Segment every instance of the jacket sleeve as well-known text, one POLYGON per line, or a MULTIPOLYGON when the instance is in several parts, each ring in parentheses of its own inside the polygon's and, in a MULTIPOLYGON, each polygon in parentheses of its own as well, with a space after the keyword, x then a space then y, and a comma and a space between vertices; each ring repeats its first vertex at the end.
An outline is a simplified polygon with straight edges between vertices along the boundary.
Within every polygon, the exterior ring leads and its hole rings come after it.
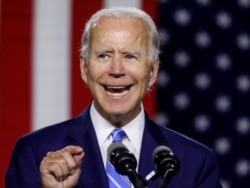
POLYGON ((31 146, 25 139, 22 138, 17 141, 11 157, 10 163, 6 173, 5 180, 5 187, 8 188, 16 188, 25 187, 30 188, 28 187, 37 188, 41 188, 40 176, 39 171, 39 167, 36 163, 33 152, 31 146))

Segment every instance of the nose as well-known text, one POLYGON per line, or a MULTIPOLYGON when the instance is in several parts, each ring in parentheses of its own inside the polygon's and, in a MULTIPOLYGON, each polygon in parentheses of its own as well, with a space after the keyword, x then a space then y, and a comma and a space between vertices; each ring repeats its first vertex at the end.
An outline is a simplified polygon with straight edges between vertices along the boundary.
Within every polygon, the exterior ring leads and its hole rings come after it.
POLYGON ((117 77, 121 77, 120 76, 124 75, 124 64, 121 58, 119 57, 116 57, 112 58, 112 60, 110 66, 110 75, 117 77))

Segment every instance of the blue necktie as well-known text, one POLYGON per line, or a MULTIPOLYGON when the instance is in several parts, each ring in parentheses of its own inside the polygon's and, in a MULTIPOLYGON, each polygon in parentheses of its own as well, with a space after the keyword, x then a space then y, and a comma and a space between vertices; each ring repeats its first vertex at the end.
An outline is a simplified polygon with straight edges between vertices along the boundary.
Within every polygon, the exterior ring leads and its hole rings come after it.
MULTIPOLYGON (((132 187, 129 185, 131 184, 128 178, 128 177, 122 175, 117 172, 114 167, 109 160, 107 160, 106 167, 107 177, 108 175, 109 187, 112 188, 128 188, 132 187)), ((127 136, 125 132, 121 129, 116 128, 116 129, 113 130, 111 134, 113 139, 112 142, 121 142, 123 138, 127 136)))

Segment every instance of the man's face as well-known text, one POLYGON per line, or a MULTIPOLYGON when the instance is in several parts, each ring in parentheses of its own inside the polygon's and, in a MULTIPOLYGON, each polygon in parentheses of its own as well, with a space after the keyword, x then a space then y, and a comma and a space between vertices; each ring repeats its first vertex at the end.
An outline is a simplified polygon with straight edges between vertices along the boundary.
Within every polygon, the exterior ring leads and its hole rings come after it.
POLYGON ((136 19, 101 18, 97 24, 93 27, 90 38, 90 43, 89 56, 86 63, 82 58, 81 61, 81 71, 82 77, 89 87, 95 101, 95 107, 102 116, 114 125, 118 126, 122 126, 132 120, 141 111, 141 102, 148 88, 153 85, 156 79, 159 63, 157 59, 155 63, 150 63, 148 52, 148 27, 142 20, 136 19))

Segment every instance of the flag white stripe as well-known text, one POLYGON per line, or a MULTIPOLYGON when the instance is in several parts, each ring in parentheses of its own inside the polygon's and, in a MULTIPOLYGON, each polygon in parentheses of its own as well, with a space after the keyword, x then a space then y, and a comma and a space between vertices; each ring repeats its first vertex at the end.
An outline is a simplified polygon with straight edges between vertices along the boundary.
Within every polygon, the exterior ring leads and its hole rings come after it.
POLYGON ((70 36, 71 26, 70 22, 71 14, 71 1, 67 0, 34 0, 33 39, 33 55, 32 60, 33 64, 32 77, 32 84, 33 100, 32 104, 33 114, 32 126, 33 130, 38 129, 44 126, 69 118, 70 110, 70 55, 70 36))
POLYGON ((141 8, 141 0, 105 0, 104 3, 104 7, 107 8, 114 6, 119 6, 134 7, 141 8))

